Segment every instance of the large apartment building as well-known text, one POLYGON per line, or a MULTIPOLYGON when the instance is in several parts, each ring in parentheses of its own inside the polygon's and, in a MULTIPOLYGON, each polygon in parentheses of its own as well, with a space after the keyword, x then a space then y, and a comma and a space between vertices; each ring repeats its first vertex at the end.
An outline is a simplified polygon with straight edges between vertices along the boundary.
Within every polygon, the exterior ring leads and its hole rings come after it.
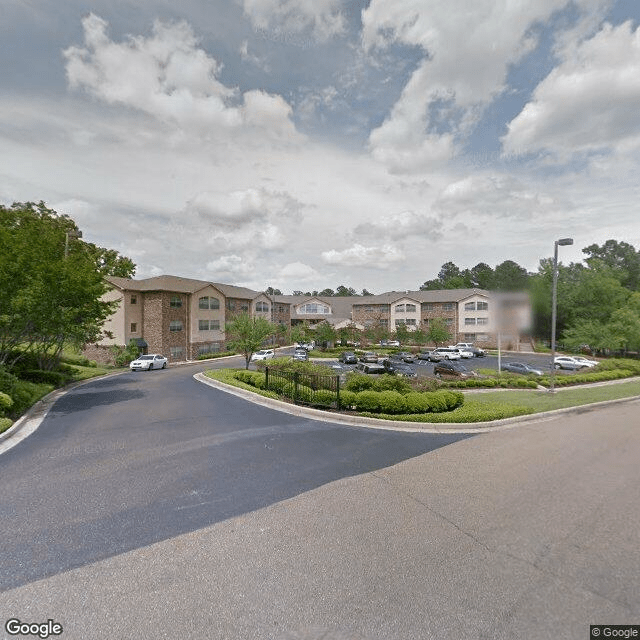
POLYGON ((393 332, 402 324, 409 330, 426 329, 434 318, 441 318, 450 329, 452 341, 474 342, 484 346, 494 346, 500 334, 504 348, 517 348, 522 334, 530 326, 530 307, 528 297, 523 294, 498 295, 477 289, 390 292, 373 296, 334 297, 314 296, 273 295, 231 285, 165 275, 141 280, 109 277, 110 290, 104 299, 119 302, 118 308, 104 325, 104 338, 98 343, 86 346, 85 352, 90 358, 102 361, 109 360, 109 346, 125 345, 134 340, 142 351, 163 353, 172 361, 194 360, 201 355, 225 350, 225 325, 235 314, 246 312, 253 316, 261 316, 289 328, 301 323, 313 324, 328 320, 336 329, 351 326, 361 329, 378 327, 393 332))

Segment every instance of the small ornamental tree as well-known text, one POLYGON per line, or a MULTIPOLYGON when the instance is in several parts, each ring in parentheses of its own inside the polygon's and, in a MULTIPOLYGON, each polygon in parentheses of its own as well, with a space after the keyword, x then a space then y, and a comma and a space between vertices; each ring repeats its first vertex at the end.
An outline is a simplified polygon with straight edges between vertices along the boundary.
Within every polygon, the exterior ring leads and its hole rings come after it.
POLYGON ((450 333, 442 318, 435 318, 430 321, 429 328, 426 336, 429 341, 434 343, 436 347, 448 340, 450 337, 450 333))
POLYGON ((246 363, 246 368, 248 370, 251 357, 255 352, 261 348, 266 338, 272 335, 278 330, 274 324, 262 317, 251 317, 245 312, 238 315, 230 322, 226 324, 226 330, 228 337, 228 343, 231 349, 244 355, 246 363))

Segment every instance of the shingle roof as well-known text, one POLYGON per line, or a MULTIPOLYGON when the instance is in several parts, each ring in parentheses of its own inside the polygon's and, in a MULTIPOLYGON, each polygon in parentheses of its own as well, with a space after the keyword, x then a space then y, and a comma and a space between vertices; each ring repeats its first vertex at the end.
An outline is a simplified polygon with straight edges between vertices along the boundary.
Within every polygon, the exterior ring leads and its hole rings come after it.
POLYGON ((253 299, 262 293, 247 288, 213 282, 168 275, 163 275, 139 280, 111 276, 105 279, 120 289, 139 291, 171 291, 183 293, 194 293, 208 286, 213 286, 223 293, 226 297, 246 299, 253 299))
POLYGON ((401 299, 408 298, 420 302, 457 302, 473 295, 477 295, 490 296, 489 292, 481 289, 449 289, 445 290, 402 291, 393 291, 373 296, 368 296, 360 297, 354 300, 353 304, 359 305, 382 304, 392 304, 401 299))

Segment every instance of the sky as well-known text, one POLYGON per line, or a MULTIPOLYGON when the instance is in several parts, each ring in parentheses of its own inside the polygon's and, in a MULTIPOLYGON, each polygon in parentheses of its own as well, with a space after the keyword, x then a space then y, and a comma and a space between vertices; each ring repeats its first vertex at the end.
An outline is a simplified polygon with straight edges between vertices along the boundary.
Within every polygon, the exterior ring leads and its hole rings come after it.
POLYGON ((575 245, 559 248, 562 262, 581 262, 584 247, 614 239, 640 248, 640 2, 633 0, 296 0, 0 0, 0 204, 41 200, 59 213, 72 216, 86 240, 133 258, 138 278, 169 274, 262 289, 271 286, 287 293, 345 286, 374 293, 416 289, 450 261, 463 268, 512 260, 535 273, 541 260, 552 256, 555 239, 572 237, 575 245))

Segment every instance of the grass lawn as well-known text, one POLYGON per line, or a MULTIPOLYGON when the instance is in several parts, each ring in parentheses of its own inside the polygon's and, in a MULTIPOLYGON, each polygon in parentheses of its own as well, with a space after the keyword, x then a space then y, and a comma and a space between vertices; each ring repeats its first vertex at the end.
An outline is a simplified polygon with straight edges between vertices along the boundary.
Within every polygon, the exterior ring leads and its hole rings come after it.
POLYGON ((537 390, 510 390, 487 392, 479 392, 467 395, 466 398, 480 404, 492 404, 496 402, 512 406, 526 407, 532 409, 532 412, 540 412, 589 404, 604 401, 636 396, 640 396, 640 381, 631 381, 620 383, 586 387, 576 387, 560 389, 554 394, 537 390))

